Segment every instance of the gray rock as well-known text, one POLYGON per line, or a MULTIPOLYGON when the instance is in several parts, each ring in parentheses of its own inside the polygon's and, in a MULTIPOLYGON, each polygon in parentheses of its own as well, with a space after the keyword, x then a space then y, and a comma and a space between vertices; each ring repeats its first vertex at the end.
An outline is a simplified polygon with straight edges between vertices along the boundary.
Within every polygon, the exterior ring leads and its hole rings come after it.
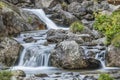
POLYGON ((52 52, 50 60, 51 60, 52 67, 53 66, 54 66, 66 69, 79 69, 84 68, 82 69, 91 68, 98 68, 100 66, 100 62, 97 60, 90 58, 91 59, 86 59, 84 53, 83 49, 74 41, 64 41, 62 42, 61 42, 56 46, 54 51, 52 52))
POLYGON ((20 48, 20 44, 19 44, 14 40, 10 38, 6 37, 2 37, 1 39, 0 37, 0 42, 1 40, 0 45, 4 47, 5 48, 0 49, 0 61, 3 65, 10 66, 14 65, 16 60, 18 57, 19 50, 20 48))
POLYGON ((47 41, 50 42, 57 43, 62 41, 68 38, 67 37, 66 31, 61 29, 62 30, 56 30, 52 29, 48 31, 47 34, 47 41))
POLYGON ((107 66, 112 67, 120 67, 120 60, 119 62, 120 58, 119 56, 120 54, 120 48, 118 47, 116 47, 112 45, 111 44, 108 48, 108 52, 106 56, 107 64, 107 66))

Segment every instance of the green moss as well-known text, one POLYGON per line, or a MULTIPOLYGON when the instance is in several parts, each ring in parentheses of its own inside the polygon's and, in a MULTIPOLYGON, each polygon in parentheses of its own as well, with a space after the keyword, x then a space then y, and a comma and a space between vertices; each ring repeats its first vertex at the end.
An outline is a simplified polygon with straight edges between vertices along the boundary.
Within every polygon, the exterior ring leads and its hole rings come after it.
POLYGON ((10 71, 1 71, 0 74, 0 80, 11 80, 12 74, 10 71))
POLYGON ((6 4, 0 1, 0 8, 2 8, 6 6, 6 4))
POLYGON ((111 77, 110 76, 109 74, 102 73, 104 74, 100 74, 99 78, 97 79, 100 80, 115 80, 111 77))
POLYGON ((61 5, 63 9, 63 10, 67 10, 68 6, 67 3, 63 2, 61 5))
POLYGON ((107 15, 103 14, 105 15, 101 14, 97 14, 96 17, 94 25, 94 28, 101 32, 102 34, 103 32, 103 36, 104 34, 107 40, 107 42, 106 40, 107 44, 110 44, 112 39, 113 39, 114 35, 118 33, 119 31, 120 33, 120 20, 119 22, 120 18, 120 11, 116 11, 118 12, 113 12, 112 15, 107 15))
POLYGON ((120 47, 120 33, 116 34, 112 40, 111 44, 115 46, 116 47, 120 47))
POLYGON ((32 23, 32 17, 28 17, 28 23, 32 23))
POLYGON ((74 33, 79 32, 80 32, 84 29, 84 25, 80 22, 76 21, 77 22, 73 22, 70 27, 70 31, 74 33))

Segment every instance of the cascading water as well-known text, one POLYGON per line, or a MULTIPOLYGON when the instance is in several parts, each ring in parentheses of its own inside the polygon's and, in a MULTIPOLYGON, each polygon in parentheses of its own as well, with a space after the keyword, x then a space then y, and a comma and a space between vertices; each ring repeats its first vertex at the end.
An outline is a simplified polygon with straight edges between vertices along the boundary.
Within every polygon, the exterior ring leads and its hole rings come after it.
POLYGON ((28 11, 34 14, 40 18, 40 20, 41 20, 46 24, 48 29, 59 29, 56 24, 49 19, 46 15, 44 11, 41 9, 24 9, 22 10, 28 11))

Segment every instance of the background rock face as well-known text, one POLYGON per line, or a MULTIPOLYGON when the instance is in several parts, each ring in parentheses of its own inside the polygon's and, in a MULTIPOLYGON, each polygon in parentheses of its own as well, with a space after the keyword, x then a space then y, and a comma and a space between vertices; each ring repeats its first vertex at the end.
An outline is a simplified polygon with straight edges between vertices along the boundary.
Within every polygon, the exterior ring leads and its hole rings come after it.
POLYGON ((80 47, 79 46, 75 41, 64 41, 60 43, 56 46, 54 51, 52 52, 51 56, 50 60, 51 58, 51 62, 52 66, 60 67, 66 69, 78 69, 85 68, 83 69, 88 68, 98 68, 100 63, 100 62, 94 59, 86 59, 84 53, 83 49, 80 47))
POLYGON ((14 40, 10 38, 4 37, 5 38, 0 38, 0 63, 1 63, 8 66, 12 66, 15 62, 18 57, 18 53, 20 48, 20 45, 14 40))
POLYGON ((16 9, 16 6, 11 5, 7 3, 0 1, 0 26, 1 24, 0 29, 1 29, 0 32, 0 36, 4 36, 18 33, 22 31, 30 30, 34 29, 30 26, 31 25, 27 23, 21 15, 20 11, 17 7, 16 9))
POLYGON ((107 61, 107 66, 112 67, 120 67, 120 60, 119 62, 120 58, 120 48, 118 46, 118 48, 111 45, 111 46, 108 47, 109 51, 108 49, 108 54, 106 55, 107 61))
POLYGON ((45 26, 45 24, 44 24, 34 15, 29 12, 23 11, 25 10, 20 9, 15 6, 14 6, 11 4, 4 1, 0 1, 0 36, 6 36, 11 35, 15 34, 14 35, 23 31, 26 31, 38 29, 46 29, 45 26))

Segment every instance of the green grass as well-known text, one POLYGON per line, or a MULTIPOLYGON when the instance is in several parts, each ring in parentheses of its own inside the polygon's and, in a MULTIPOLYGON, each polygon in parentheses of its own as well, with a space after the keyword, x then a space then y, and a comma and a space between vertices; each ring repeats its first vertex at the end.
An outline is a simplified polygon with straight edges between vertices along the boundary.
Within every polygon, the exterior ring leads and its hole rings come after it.
POLYGON ((12 74, 10 71, 0 71, 0 80, 11 80, 12 74))
POLYGON ((100 75, 98 79, 99 80, 115 80, 111 77, 109 76, 111 75, 104 73, 100 74, 100 75))
POLYGON ((70 31, 74 33, 79 32, 80 32, 84 29, 84 25, 80 22, 76 21, 72 23, 70 27, 70 31))

